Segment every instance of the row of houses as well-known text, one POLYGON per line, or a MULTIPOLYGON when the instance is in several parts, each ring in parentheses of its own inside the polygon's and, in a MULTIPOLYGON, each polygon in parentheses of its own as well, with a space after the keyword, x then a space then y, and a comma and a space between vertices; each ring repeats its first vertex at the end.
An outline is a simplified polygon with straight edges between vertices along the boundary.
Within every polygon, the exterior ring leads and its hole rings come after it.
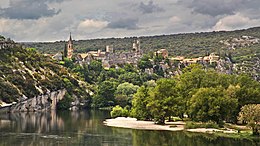
POLYGON ((211 64, 218 61, 220 58, 219 56, 213 53, 212 53, 208 56, 201 57, 195 58, 186 58, 182 56, 175 57, 169 58, 171 61, 178 61, 184 64, 188 64, 186 65, 197 63, 209 63, 211 64))

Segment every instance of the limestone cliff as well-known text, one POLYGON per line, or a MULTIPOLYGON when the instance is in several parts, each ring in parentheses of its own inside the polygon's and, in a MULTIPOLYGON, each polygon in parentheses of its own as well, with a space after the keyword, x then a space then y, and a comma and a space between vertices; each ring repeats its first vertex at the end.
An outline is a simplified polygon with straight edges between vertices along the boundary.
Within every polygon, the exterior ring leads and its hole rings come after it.
POLYGON ((50 110, 55 110, 58 102, 63 99, 66 93, 66 89, 60 89, 62 90, 54 91, 44 95, 40 95, 17 103, 14 103, 1 109, 0 107, 1 112, 34 112, 50 110))

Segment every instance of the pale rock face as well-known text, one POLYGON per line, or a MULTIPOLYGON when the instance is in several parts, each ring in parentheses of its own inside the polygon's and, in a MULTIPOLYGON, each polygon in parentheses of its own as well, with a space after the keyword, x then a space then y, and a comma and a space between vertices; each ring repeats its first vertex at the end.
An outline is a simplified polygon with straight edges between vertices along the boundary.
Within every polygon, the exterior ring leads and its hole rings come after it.
POLYGON ((62 89, 57 91, 51 92, 49 94, 37 96, 33 98, 31 98, 27 100, 25 100, 16 104, 13 104, 10 108, 10 112, 28 112, 43 111, 51 109, 56 109, 57 102, 63 99, 66 93, 66 89, 62 89))

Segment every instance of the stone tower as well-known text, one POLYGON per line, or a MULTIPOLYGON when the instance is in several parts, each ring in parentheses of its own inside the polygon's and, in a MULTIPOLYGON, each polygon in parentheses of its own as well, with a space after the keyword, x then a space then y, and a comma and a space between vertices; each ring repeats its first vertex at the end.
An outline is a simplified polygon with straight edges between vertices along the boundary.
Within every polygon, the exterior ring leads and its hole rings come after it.
POLYGON ((73 47, 73 41, 71 36, 71 32, 70 34, 70 37, 66 46, 65 45, 64 53, 64 57, 66 57, 70 59, 72 58, 74 48, 73 47))
POLYGON ((140 41, 138 40, 134 40, 133 45, 133 50, 134 52, 138 52, 139 54, 140 50, 140 41))
POLYGON ((136 39, 138 40, 134 40, 133 45, 133 49, 132 50, 135 54, 137 56, 141 54, 140 40, 136 39))

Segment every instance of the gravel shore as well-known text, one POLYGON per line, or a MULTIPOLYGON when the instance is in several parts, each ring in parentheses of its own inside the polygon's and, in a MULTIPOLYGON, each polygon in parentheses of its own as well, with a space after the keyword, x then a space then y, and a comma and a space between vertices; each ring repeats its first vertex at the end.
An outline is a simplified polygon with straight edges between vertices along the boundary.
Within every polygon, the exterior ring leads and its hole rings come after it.
MULTIPOLYGON (((182 131, 184 130, 184 128, 185 122, 180 121, 178 122, 166 122, 165 125, 158 125, 151 121, 139 121, 135 118, 118 117, 114 119, 107 119, 103 122, 106 126, 115 127, 126 128, 133 129, 152 130, 159 130, 176 131, 182 131)), ((237 133, 237 131, 230 129, 226 130, 222 130, 211 128, 197 128, 195 129, 185 129, 190 132, 194 132, 209 133, 219 132, 228 133, 237 133)))

